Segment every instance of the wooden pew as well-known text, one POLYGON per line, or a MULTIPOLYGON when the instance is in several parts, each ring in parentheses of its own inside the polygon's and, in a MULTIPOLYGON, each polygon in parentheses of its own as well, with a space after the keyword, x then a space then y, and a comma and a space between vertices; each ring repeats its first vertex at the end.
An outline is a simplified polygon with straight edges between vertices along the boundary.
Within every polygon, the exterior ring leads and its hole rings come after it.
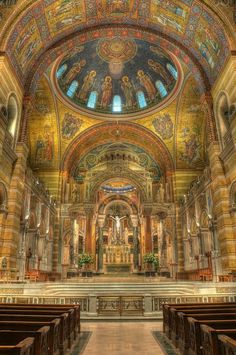
POLYGON ((233 303, 217 303, 207 304, 203 303, 183 304, 167 304, 163 305, 163 330, 170 339, 171 335, 171 331, 172 323, 175 323, 175 319, 176 315, 175 312, 188 310, 192 310, 197 309, 195 310, 202 309, 214 309, 222 307, 226 308, 235 307, 236 307, 236 303, 231 302, 233 303))
POLYGON ((36 331, 44 326, 48 326, 50 330, 49 331, 49 337, 48 341, 49 347, 49 355, 59 355, 60 337, 60 319, 55 319, 49 322, 44 322, 22 321, 0 321, 0 330, 7 330, 18 331, 19 329, 22 331, 36 331))
POLYGON ((33 355, 34 347, 33 348, 34 342, 34 338, 30 338, 31 337, 24 339, 24 340, 17 343, 12 338, 11 344, 7 345, 4 345, 4 339, 1 339, 0 344, 0 354, 3 355, 9 355, 7 354, 16 355, 33 355))
MULTIPOLYGON (((182 313, 178 313, 180 323, 179 321, 178 338, 178 342, 177 344, 181 351, 185 353, 187 352, 190 347, 191 335, 190 336, 191 331, 190 328, 189 318, 193 318, 204 324, 207 322, 212 320, 217 321, 226 320, 230 321, 232 320, 236 320, 236 314, 236 310, 234 310, 235 313, 226 313, 223 311, 219 312, 219 310, 218 309, 216 313, 194 314, 189 313, 185 314, 181 312, 182 313)), ((197 342, 199 344, 201 343, 200 338, 201 335, 200 328, 196 330, 198 331, 199 330, 197 337, 198 337, 197 342)))
POLYGON ((59 319, 60 321, 59 331, 60 337, 60 344, 59 346, 61 355, 66 353, 66 350, 68 346, 68 336, 67 338, 68 330, 68 314, 66 313, 61 314, 57 316, 53 315, 40 315, 34 314, 36 315, 17 314, 19 315, 15 314, 5 313, 7 314, 0 314, 0 321, 11 321, 9 320, 15 321, 19 320, 20 321, 32 321, 47 322, 51 321, 55 319, 59 319))
POLYGON ((220 345, 221 353, 225 355, 231 355, 236 354, 236 340, 233 339, 225 335, 219 335, 219 339, 220 345))
POLYGON ((20 342, 29 337, 34 339, 34 350, 33 354, 36 355, 49 355, 49 333, 50 327, 48 326, 44 326, 35 331, 11 330, 0 330, 0 343, 2 346, 2 343, 7 344, 11 344, 12 340, 16 341, 17 343, 20 342))
MULTIPOLYGON (((18 303, 14 304, 6 303, 0 303, 0 307, 3 308, 11 308, 15 309, 16 305, 18 307, 22 306, 26 308, 33 309, 45 309, 52 310, 54 309, 63 310, 65 311, 73 309, 75 313, 74 316, 74 318, 76 326, 78 333, 80 333, 80 305, 62 304, 64 305, 46 304, 32 304, 18 303)), ((75 336, 76 338, 76 333, 75 336)))
POLYGON ((202 313, 200 314, 209 313, 213 313, 220 312, 227 313, 236 312, 236 304, 235 307, 230 307, 222 305, 216 305, 213 307, 203 307, 183 308, 179 309, 171 308, 170 311, 170 316, 169 333, 168 335, 170 339, 172 339, 174 342, 178 340, 178 330, 179 320, 178 313, 191 314, 197 314, 202 313))
POLYGON ((67 333, 68 333, 67 329, 68 325, 68 314, 65 313, 56 317, 54 316, 56 315, 24 315, 18 314, 20 315, 12 314, 0 314, 0 321, 30 321, 36 321, 47 322, 51 321, 55 319, 59 319, 60 321, 59 331, 60 337, 59 346, 61 355, 65 353, 68 345, 67 333))
POLYGON ((201 346, 202 354, 205 355, 222 355, 222 353, 220 349, 220 344, 218 336, 221 335, 226 335, 230 337, 235 340, 236 338, 236 329, 215 329, 204 324, 201 324, 200 327, 201 337, 200 335, 201 341, 201 346))
POLYGON ((236 328, 236 319, 232 320, 226 320, 228 319, 222 320, 207 320, 209 319, 204 320, 200 320, 189 317, 188 321, 190 325, 189 340, 189 345, 188 354, 191 355, 202 355, 201 342, 200 333, 201 335, 200 327, 201 323, 209 326, 215 329, 227 329, 232 330, 236 328))
POLYGON ((63 315, 68 314, 68 321, 65 327, 66 331, 64 335, 64 341, 67 341, 68 345, 69 349, 70 348, 74 339, 75 324, 74 323, 74 316, 73 311, 67 310, 67 312, 60 310, 55 309, 53 310, 38 309, 26 308, 22 306, 18 307, 17 306, 13 308, 9 307, 5 309, 0 307, 0 315, 6 314, 25 315, 49 315, 55 317, 53 318, 58 318, 62 316, 62 323, 64 320, 65 316, 63 315))

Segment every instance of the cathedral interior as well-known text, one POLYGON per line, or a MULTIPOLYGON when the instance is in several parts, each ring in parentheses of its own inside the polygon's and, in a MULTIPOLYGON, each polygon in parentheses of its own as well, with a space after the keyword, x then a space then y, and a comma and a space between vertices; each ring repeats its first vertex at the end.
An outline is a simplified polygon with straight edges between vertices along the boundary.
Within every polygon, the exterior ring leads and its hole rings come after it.
POLYGON ((76 291, 85 312, 95 313, 106 309, 96 309, 96 284, 103 284, 107 295, 114 294, 109 288, 114 283, 125 295, 124 284, 140 283, 140 295, 144 297, 145 286, 157 287, 151 296, 154 300, 151 307, 147 295, 144 301, 146 315, 158 311, 160 298, 158 288, 163 286, 162 297, 178 292, 193 295, 193 284, 197 293, 213 297, 234 297, 236 274, 236 6, 234 1, 191 0, 1 0, 0 5, 0 279, 1 283, 0 298, 43 295, 46 288, 49 296, 74 297, 73 286, 86 287, 82 296, 76 291), (159 260, 156 269, 144 260, 148 255, 159 260), (85 256, 91 258, 91 263, 80 264, 85 256))

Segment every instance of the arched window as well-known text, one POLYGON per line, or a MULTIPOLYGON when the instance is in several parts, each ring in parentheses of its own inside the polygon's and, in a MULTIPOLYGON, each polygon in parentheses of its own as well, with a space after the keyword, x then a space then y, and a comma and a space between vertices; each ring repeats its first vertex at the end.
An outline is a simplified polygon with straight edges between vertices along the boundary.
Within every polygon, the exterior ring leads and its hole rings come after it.
POLYGON ((18 107, 16 99, 14 96, 10 96, 8 103, 7 109, 8 115, 8 130, 10 134, 11 134, 13 138, 15 135, 17 123, 18 113, 18 107))
POLYGON ((67 69, 67 64, 63 64, 57 71, 56 76, 58 79, 61 78, 62 74, 63 75, 67 69))
POLYGON ((87 104, 87 107, 90 108, 94 109, 96 107, 97 97, 97 93, 96 91, 92 91, 90 94, 87 104))
POLYGON ((173 76, 176 81, 178 76, 177 70, 173 67, 174 66, 169 63, 167 63, 167 66, 166 66, 171 75, 173 76))
POLYGON ((115 95, 113 99, 112 110, 114 112, 121 112, 122 110, 122 106, 121 97, 119 95, 115 95))
POLYGON ((167 95, 167 91, 165 87, 162 82, 163 81, 157 80, 155 83, 156 87, 158 90, 162 98, 166 96, 167 95))
POLYGON ((138 91, 136 94, 139 106, 140 109, 141 107, 141 109, 146 107, 147 105, 147 104, 144 93, 142 92, 144 91, 138 91))
POLYGON ((71 99, 74 95, 78 87, 78 81, 76 81, 74 80, 71 84, 67 92, 67 96, 71 97, 71 99))

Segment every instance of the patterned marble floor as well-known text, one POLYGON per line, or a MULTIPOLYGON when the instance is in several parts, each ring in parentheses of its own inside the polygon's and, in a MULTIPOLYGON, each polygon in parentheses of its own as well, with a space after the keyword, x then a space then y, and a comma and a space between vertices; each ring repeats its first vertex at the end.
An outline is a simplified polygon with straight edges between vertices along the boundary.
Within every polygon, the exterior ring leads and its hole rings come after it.
POLYGON ((92 334, 86 347, 82 355, 101 355, 105 354, 114 355, 160 355, 164 353, 152 335, 152 331, 162 330, 162 322, 136 322, 125 321, 121 322, 83 322, 81 329, 83 331, 90 331, 92 334))

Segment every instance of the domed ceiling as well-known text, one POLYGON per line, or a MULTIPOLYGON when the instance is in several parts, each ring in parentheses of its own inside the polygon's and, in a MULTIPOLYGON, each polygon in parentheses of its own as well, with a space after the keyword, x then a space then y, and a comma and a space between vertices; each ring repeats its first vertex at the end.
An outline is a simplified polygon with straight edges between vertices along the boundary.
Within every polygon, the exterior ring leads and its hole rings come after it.
POLYGON ((70 54, 65 57, 57 64, 54 77, 57 93, 65 100, 72 105, 80 110, 100 115, 100 117, 104 117, 109 118, 109 115, 131 115, 164 105, 168 101, 176 94, 180 77, 180 71, 171 56, 161 48, 145 40, 128 37, 113 36, 113 37, 103 38, 92 40, 76 48, 70 50, 70 54))

